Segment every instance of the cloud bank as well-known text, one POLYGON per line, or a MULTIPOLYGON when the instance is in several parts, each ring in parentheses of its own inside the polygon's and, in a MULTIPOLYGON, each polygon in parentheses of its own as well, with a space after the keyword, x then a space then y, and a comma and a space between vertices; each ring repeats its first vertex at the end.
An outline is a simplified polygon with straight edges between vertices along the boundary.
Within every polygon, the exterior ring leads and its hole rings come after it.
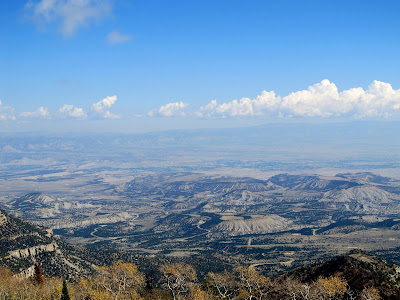
MULTIPOLYGON (((283 97, 276 94, 272 91, 263 91, 255 98, 244 98, 223 103, 213 100, 198 109, 188 110, 189 104, 184 102, 172 102, 151 110, 146 114, 130 114, 136 118, 141 117, 171 117, 226 118, 264 118, 268 121, 272 118, 278 118, 282 120, 286 118, 343 118, 347 120, 354 119, 381 119, 390 118, 394 120, 400 120, 400 89, 396 90, 388 83, 374 80, 365 90, 360 87, 348 89, 340 92, 335 84, 326 79, 318 83, 310 86, 306 89, 294 92, 283 97)), ((34 111, 27 111, 17 114, 11 106, 5 106, 0 100, 0 121, 12 121, 21 118, 70 119, 80 120, 91 119, 117 119, 122 116, 110 112, 117 100, 117 95, 105 98, 91 105, 91 109, 84 109, 71 104, 64 104, 54 113, 50 113, 47 107, 43 106, 34 111)))
POLYGON ((194 114, 199 117, 222 117, 255 116, 298 117, 341 117, 343 116, 356 118, 387 117, 400 110, 400 90, 394 90, 390 84, 378 81, 373 81, 366 90, 359 87, 339 92, 337 86, 326 79, 318 83, 307 88, 309 89, 294 92, 284 97, 278 96, 272 91, 268 92, 264 91, 254 99, 244 98, 225 103, 219 104, 215 99, 201 108, 194 114))
POLYGON ((30 19, 39 27, 43 28, 52 24, 57 24, 61 32, 64 37, 69 37, 76 33, 79 29, 103 18, 109 14, 111 10, 111 5, 109 0, 45 0, 35 1, 31 0, 26 3, 25 8, 30 19))

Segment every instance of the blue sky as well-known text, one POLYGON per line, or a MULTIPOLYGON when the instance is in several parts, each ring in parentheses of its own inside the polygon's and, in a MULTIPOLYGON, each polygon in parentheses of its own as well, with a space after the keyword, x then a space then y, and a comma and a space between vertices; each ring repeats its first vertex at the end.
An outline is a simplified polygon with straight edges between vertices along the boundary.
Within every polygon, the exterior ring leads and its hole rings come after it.
POLYGON ((380 120, 400 120, 400 36, 399 1, 234 1, 220 1, 35 0, 0 1, 0 131, 61 129, 145 131, 175 128, 192 128, 208 126, 225 127, 276 122, 332 121, 369 119, 380 120))

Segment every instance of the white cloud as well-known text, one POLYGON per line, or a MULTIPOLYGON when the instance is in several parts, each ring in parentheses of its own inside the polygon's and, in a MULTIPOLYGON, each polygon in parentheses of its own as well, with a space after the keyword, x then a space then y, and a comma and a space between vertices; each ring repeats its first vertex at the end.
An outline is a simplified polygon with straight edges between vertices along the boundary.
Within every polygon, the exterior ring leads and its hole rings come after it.
POLYGON ((113 96, 109 96, 98 102, 92 105, 92 109, 96 114, 100 115, 104 118, 113 119, 118 118, 121 116, 113 114, 108 110, 114 105, 114 104, 117 100, 117 96, 115 95, 113 96))
POLYGON ((4 106, 1 100, 0 101, 0 121, 13 120, 17 119, 16 118, 14 113, 14 109, 12 107, 8 106, 4 106))
POLYGON ((219 104, 214 100, 205 106, 200 108, 195 114, 200 117, 211 117, 215 116, 224 117, 247 116, 268 116, 291 117, 295 116, 300 117, 336 117, 345 116, 357 118, 374 117, 386 117, 391 115, 400 109, 400 90, 394 90, 390 84, 378 81, 375 81, 365 90, 359 87, 339 92, 335 84, 326 79, 318 83, 307 88, 309 89, 294 92, 284 97, 276 96, 273 91, 270 92, 264 91, 254 99, 244 98, 225 103, 219 104))
POLYGON ((63 116, 68 117, 79 119, 83 119, 87 118, 87 115, 82 108, 73 107, 75 106, 73 105, 68 105, 66 104, 59 108, 58 112, 63 116))
POLYGON ((209 117, 213 115, 230 116, 259 116, 263 114, 266 110, 272 111, 276 110, 280 102, 280 98, 275 96, 275 92, 268 92, 264 91, 254 99, 247 98, 243 98, 238 101, 236 99, 230 102, 218 105, 217 101, 213 100, 205 106, 200 108, 196 115, 201 116, 207 116, 209 117))
POLYGON ((187 103, 179 102, 172 102, 174 103, 169 103, 165 105, 160 107, 161 108, 151 110, 148 114, 150 116, 159 116, 166 117, 181 116, 185 116, 184 108, 188 106, 188 104, 187 103))
POLYGON ((113 45, 127 42, 133 39, 131 35, 123 34, 117 31, 113 31, 108 34, 106 38, 108 43, 111 45, 113 45))
POLYGON ((23 112, 18 115, 25 118, 46 118, 50 117, 50 114, 47 108, 42 106, 35 111, 31 112, 23 112))
POLYGON ((91 22, 99 20, 109 14, 111 10, 110 0, 43 0, 37 1, 29 0, 26 5, 26 9, 30 17, 38 27, 44 27, 50 24, 59 24, 60 30, 64 37, 68 37, 71 36, 83 26, 88 26, 91 22))
POLYGON ((213 100, 205 106, 200 108, 200 110, 196 112, 195 111, 195 115, 199 117, 203 117, 205 116, 210 117, 215 111, 218 106, 217 100, 213 100))
POLYGON ((280 104, 280 110, 281 114, 290 116, 293 115, 298 116, 313 117, 318 116, 323 117, 327 117, 345 112, 349 109, 348 105, 339 98, 339 94, 336 85, 325 79, 319 83, 309 87, 308 89, 294 92, 283 98, 280 104))

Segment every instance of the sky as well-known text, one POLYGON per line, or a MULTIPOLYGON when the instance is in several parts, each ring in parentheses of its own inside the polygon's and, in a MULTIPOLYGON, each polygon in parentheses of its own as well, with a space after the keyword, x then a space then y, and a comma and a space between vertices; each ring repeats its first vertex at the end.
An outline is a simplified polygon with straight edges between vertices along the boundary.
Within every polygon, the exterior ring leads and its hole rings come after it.
POLYGON ((247 0, 157 1, 151 0, 14 0, 0 2, 0 131, 100 131, 143 132, 170 129, 246 126, 277 122, 334 122, 358 120, 400 121, 400 34, 400 1, 330 1, 298 0, 263 1, 247 0))

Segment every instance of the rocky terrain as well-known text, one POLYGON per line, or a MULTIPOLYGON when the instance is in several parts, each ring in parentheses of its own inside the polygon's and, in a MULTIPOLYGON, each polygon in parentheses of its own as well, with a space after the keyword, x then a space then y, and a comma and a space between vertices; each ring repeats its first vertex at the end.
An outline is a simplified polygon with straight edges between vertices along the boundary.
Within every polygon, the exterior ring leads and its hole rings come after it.
POLYGON ((75 250, 60 239, 55 237, 50 229, 47 229, 33 225, 21 219, 11 216, 0 209, 0 215, 2 222, 0 225, 0 256, 1 264, 9 267, 16 273, 22 275, 31 275, 34 269, 33 267, 35 262, 40 261, 47 275, 56 275, 67 274, 71 277, 75 277, 81 274, 88 274, 93 271, 93 266, 83 257, 79 255, 79 251, 75 250))
POLYGON ((51 228, 58 235, 72 243, 97 249, 120 249, 133 250, 143 254, 159 254, 180 257, 193 257, 197 255, 210 255, 215 259, 223 259, 229 264, 240 261, 257 265, 267 271, 279 272, 315 260, 347 252, 349 248, 359 248, 369 251, 387 251, 399 247, 400 209, 400 181, 370 173, 340 173, 335 176, 279 174, 263 179, 215 175, 190 172, 175 172, 161 173, 153 172, 149 174, 138 174, 126 182, 98 180, 96 184, 107 188, 95 193, 91 190, 86 196, 72 197, 38 192, 5 199, 3 205, 14 214, 28 219, 39 225, 51 228))

